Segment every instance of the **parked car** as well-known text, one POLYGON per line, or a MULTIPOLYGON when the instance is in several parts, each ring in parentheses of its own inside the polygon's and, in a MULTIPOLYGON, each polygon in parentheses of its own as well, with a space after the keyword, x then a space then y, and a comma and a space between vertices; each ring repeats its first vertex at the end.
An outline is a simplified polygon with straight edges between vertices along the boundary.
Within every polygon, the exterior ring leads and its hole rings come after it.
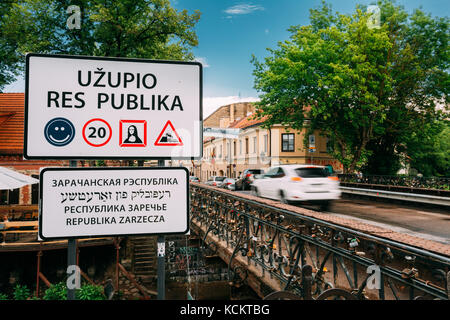
POLYGON ((241 174, 238 179, 237 179, 235 184, 236 190, 248 190, 252 189, 250 187, 251 183, 255 180, 255 175, 259 175, 264 173, 264 169, 245 169, 241 174))
POLYGON ((339 187, 339 179, 334 176, 329 176, 328 172, 323 166, 303 165, 283 165, 270 168, 260 179, 256 179, 252 185, 252 194, 259 196, 279 200, 284 203, 295 202, 306 202, 320 205, 321 210, 327 210, 331 201, 335 200, 340 198, 341 194, 339 187))
POLYGON ((199 183, 200 181, 198 177, 194 176, 190 176, 189 179, 190 182, 195 182, 199 183))
POLYGON ((224 176, 212 176, 204 183, 207 185, 213 186, 217 186, 227 178, 224 176))
POLYGON ((233 178, 225 178, 218 186, 218 187, 230 190, 235 190, 235 181, 237 181, 233 178))

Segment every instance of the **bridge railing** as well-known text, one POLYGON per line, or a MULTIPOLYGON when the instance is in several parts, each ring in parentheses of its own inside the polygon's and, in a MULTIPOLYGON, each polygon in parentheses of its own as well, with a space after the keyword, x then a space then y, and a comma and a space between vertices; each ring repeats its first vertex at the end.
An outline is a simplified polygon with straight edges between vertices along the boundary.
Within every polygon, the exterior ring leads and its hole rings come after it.
POLYGON ((399 175, 395 176, 385 175, 364 175, 360 176, 356 174, 339 174, 338 176, 341 182, 346 183, 357 183, 373 185, 382 185, 391 186, 406 187, 420 189, 427 189, 450 190, 450 177, 428 177, 406 176, 399 175))
POLYGON ((205 253, 213 255, 217 248, 217 243, 210 240, 212 235, 232 251, 228 266, 229 281, 240 282, 245 281, 249 271, 235 260, 239 256, 247 260, 247 264, 258 266, 263 272, 278 280, 283 289, 274 293, 269 290, 265 294, 268 299, 369 299, 449 299, 448 282, 450 275, 450 257, 377 236, 309 216, 299 214, 281 206, 269 205, 260 201, 256 198, 197 184, 191 184, 191 222, 201 226, 205 231, 203 236, 205 253))

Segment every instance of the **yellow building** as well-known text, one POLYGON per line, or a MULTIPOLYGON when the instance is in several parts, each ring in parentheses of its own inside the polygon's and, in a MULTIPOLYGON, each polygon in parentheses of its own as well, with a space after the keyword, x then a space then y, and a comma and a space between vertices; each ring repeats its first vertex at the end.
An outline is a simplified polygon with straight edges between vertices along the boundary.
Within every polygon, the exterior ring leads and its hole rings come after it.
POLYGON ((239 129, 239 136, 235 139, 216 137, 205 137, 203 144, 203 157, 201 161, 184 162, 183 165, 189 168, 190 172, 204 182, 211 176, 225 176, 234 178, 238 177, 243 170, 250 168, 261 168, 266 169, 274 165, 287 164, 303 164, 332 165, 334 170, 338 172, 342 170, 342 165, 327 153, 327 138, 320 135, 318 131, 314 132, 315 152, 309 152, 309 146, 304 144, 305 128, 300 133, 282 125, 274 125, 269 128, 263 128, 264 119, 254 119, 255 107, 250 103, 237 103, 221 107, 204 120, 204 127, 239 129))

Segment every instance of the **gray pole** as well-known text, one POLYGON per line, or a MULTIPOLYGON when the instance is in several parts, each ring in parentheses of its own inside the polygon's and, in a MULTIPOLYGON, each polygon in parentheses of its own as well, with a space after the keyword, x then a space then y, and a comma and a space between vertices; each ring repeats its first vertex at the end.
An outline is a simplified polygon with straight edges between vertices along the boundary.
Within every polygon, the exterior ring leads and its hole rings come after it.
MULTIPOLYGON (((158 250, 157 251, 157 300, 165 300, 165 235, 158 235, 157 240, 157 246, 158 250)), ((165 160, 158 160, 158 167, 165 167, 165 160)))
MULTIPOLYGON (((75 266, 76 264, 76 239, 68 239, 68 243, 67 260, 68 267, 71 266, 75 266)), ((71 289, 67 288, 67 299, 70 300, 76 300, 75 293, 75 288, 71 289)), ((70 160, 69 163, 69 167, 77 167, 77 161, 75 160, 70 160)))

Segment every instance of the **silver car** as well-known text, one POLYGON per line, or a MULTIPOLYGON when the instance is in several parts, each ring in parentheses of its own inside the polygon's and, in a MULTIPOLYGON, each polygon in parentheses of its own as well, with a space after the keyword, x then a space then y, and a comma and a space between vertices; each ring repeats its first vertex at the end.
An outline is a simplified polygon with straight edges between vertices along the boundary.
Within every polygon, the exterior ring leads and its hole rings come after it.
POLYGON ((217 186, 224 189, 232 190, 235 190, 235 184, 236 180, 233 178, 226 178, 217 186))
POLYGON ((204 183, 207 185, 212 186, 216 186, 216 187, 226 179, 226 177, 224 176, 212 176, 204 183))

